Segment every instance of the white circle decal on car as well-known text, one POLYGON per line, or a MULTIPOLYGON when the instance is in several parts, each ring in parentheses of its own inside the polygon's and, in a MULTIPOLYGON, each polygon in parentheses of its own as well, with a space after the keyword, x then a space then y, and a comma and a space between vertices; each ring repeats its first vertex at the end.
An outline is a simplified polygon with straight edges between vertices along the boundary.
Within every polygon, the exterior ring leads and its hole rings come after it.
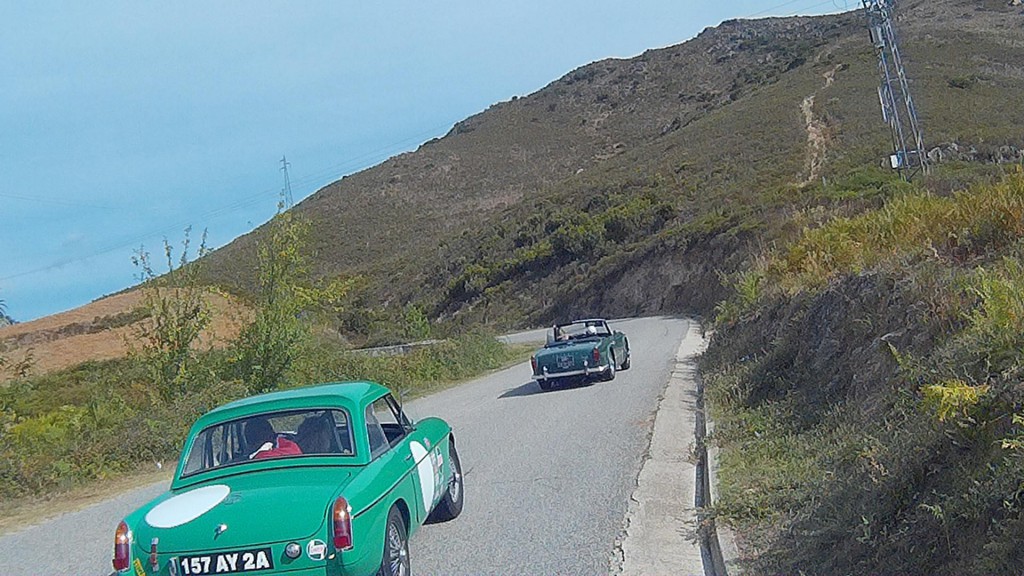
POLYGON ((157 528, 172 528, 192 521, 222 502, 230 494, 230 488, 225 485, 213 485, 190 491, 170 498, 162 502, 150 510, 145 517, 145 521, 151 526, 157 528))
POLYGON ((424 446, 415 441, 411 441, 410 446, 414 461, 417 462, 417 472, 420 483, 425 511, 429 513, 433 501, 435 488, 434 481, 434 471, 430 459, 426 457, 428 453, 424 446))

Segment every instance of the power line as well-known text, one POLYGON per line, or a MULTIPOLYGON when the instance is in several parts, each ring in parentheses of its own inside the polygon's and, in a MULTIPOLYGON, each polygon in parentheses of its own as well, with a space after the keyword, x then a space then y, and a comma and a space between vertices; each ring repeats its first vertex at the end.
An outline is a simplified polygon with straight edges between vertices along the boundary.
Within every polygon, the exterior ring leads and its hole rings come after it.
POLYGON ((5 198, 30 201, 35 202, 55 204, 74 207, 110 210, 115 208, 114 207, 103 205, 98 205, 71 201, 59 199, 54 199, 28 196, 0 193, 0 198, 5 198))
MULTIPOLYGON (((808 10, 831 4, 838 9, 843 10, 849 9, 849 4, 848 0, 826 0, 821 2, 795 10, 791 10, 788 15, 792 16, 801 11, 808 10)), ((781 4, 761 10, 761 11, 746 16, 743 18, 752 18, 766 14, 787 6, 797 3, 802 0, 790 0, 781 4)))

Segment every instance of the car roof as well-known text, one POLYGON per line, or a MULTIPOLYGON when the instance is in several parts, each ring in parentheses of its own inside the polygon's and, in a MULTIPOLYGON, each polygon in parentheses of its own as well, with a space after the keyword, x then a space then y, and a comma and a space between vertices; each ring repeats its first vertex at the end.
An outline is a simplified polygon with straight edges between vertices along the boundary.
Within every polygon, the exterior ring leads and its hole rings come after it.
POLYGON ((196 427, 205 427, 213 423, 270 411, 294 408, 323 407, 341 407, 360 411, 367 405, 389 392, 388 388, 376 383, 367 381, 352 381, 317 384, 304 387, 261 394, 233 401, 211 410, 199 418, 196 423, 196 427))

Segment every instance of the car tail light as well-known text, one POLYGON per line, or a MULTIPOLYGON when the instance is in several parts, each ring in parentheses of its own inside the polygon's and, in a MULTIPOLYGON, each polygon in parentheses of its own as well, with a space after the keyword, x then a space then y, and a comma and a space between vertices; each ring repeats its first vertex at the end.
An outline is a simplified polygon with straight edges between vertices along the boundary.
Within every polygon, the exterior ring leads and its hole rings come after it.
POLYGON ((130 534, 126 523, 122 520, 117 527, 115 532, 113 566, 116 571, 127 570, 129 566, 130 534))
POLYGON ((595 367, 596 366, 600 364, 600 353, 599 348, 595 347, 592 351, 592 356, 595 367))
POLYGON ((332 511, 333 527, 333 541, 334 545, 337 550, 350 550, 353 546, 351 516, 351 508, 347 501, 344 497, 340 497, 335 500, 332 511))
POLYGON ((536 373, 537 371, 538 364, 537 360, 535 356, 531 356, 531 364, 533 372, 536 373))

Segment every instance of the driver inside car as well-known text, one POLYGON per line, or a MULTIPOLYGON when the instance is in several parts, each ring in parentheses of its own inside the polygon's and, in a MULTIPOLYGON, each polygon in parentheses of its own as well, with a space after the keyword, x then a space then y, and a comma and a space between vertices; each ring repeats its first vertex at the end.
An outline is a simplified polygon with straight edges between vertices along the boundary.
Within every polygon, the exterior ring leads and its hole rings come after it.
POLYGON ((283 436, 277 435, 272 426, 266 418, 255 418, 246 422, 244 433, 247 445, 250 449, 255 446, 259 447, 249 455, 249 459, 258 459, 301 454, 302 450, 296 443, 283 436))

